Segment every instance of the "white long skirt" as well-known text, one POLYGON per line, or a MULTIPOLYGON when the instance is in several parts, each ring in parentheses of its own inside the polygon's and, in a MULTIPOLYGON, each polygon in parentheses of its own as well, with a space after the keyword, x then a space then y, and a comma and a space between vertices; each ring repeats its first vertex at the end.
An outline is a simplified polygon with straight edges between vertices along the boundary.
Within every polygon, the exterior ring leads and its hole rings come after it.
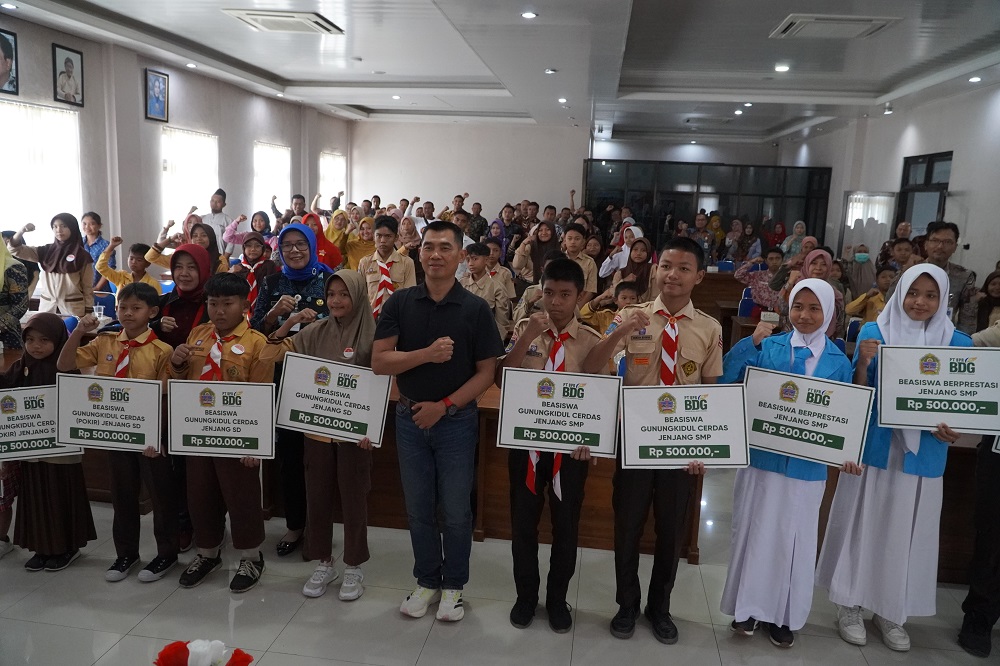
POLYGON ((777 473, 750 467, 737 471, 734 489, 734 507, 731 556, 720 610, 742 622, 751 617, 759 621, 767 622, 797 630, 803 627, 809 614, 813 597, 818 529, 818 518, 826 481, 808 481, 790 478, 777 473))
POLYGON ((833 501, 824 543, 817 568, 816 584, 830 591, 830 601, 845 606, 861 606, 901 626, 910 616, 933 616, 936 612, 936 590, 940 519, 943 490, 943 478, 928 478, 902 473, 904 449, 901 437, 893 433, 887 470, 868 466, 860 477, 841 474, 833 501))

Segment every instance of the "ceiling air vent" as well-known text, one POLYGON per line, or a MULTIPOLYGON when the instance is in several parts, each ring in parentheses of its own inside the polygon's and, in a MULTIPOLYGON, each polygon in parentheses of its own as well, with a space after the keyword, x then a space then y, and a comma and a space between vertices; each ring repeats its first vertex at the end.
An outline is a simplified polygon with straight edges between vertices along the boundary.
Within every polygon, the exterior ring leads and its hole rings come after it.
POLYGON ((891 17, 854 16, 806 14, 790 14, 770 33, 769 38, 774 39, 854 39, 870 37, 884 30, 902 19, 891 17))
POLYGON ((246 23, 254 29, 261 32, 279 32, 305 34, 338 35, 344 35, 343 30, 321 15, 311 12, 297 12, 256 10, 224 9, 223 12, 246 23))

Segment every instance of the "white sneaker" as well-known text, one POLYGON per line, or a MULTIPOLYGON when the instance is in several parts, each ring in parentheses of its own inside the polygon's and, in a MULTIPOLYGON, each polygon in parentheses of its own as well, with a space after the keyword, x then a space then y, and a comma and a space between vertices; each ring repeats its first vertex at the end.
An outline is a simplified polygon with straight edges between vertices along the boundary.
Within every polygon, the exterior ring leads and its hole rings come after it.
POLYGON ((312 598, 317 598, 321 596, 325 593, 327 586, 338 578, 339 574, 333 564, 325 565, 321 563, 317 566, 309 580, 305 584, 302 591, 303 595, 312 598))
POLYGON ((416 618, 423 617, 426 613, 430 605, 437 602, 441 599, 441 591, 438 589, 429 589, 418 585, 414 591, 404 600, 400 607, 400 612, 405 615, 416 618))
POLYGON ((0 558, 1 558, 13 551, 15 547, 11 541, 6 540, 4 541, 0 541, 0 558))
POLYGON ((856 645, 862 646, 866 645, 867 639, 866 630, 863 619, 862 610, 860 606, 849 607, 837 605, 837 625, 840 637, 847 642, 856 645))
POLYGON ((461 590, 447 589, 443 591, 436 617, 439 621, 455 622, 460 621, 464 616, 464 610, 461 590))
POLYGON ((365 589, 363 585, 364 577, 363 573, 360 567, 347 567, 344 571, 344 578, 339 591, 339 599, 343 601, 352 601, 357 599, 363 594, 365 589))
POLYGON ((891 650, 904 652, 910 650, 910 639, 907 633, 903 627, 876 614, 873 617, 874 624, 882 635, 883 642, 891 650))

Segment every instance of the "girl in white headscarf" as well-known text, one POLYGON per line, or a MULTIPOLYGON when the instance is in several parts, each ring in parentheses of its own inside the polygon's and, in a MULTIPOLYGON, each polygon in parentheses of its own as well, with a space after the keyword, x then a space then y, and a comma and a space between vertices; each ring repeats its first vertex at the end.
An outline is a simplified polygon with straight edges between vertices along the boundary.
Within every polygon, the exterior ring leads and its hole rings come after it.
MULTIPOLYGON (((786 649, 794 644, 794 631, 803 627, 810 612, 814 586, 819 514, 824 492, 828 466, 751 447, 750 467, 738 470, 735 483, 731 556, 721 604, 722 612, 735 618, 730 628, 736 635, 751 636, 759 623, 765 626, 773 644, 786 649)), ((742 382, 747 367, 758 367, 846 383, 850 383, 852 372, 849 360, 825 333, 835 313, 835 290, 824 280, 811 278, 798 281, 790 295, 789 317, 793 330, 773 337, 774 324, 761 322, 752 336, 742 340, 725 356, 723 382, 742 382)), ((844 470, 858 474, 861 468, 847 461, 844 470)))
POLYGON ((623 247, 616 247, 608 257, 604 261, 599 269, 599 277, 604 278, 611 276, 617 271, 625 268, 629 260, 632 244, 635 239, 644 237, 642 229, 636 225, 627 226, 622 232, 623 242, 623 247))
MULTIPOLYGON (((866 608, 874 613, 873 622, 890 650, 908 651, 910 639, 903 626, 908 617, 935 615, 939 528, 944 474, 948 445, 958 440, 958 434, 942 422, 932 431, 883 428, 878 425, 877 402, 870 419, 863 461, 866 467, 861 477, 841 477, 835 494, 817 570, 817 584, 829 590, 831 599, 838 607, 838 630, 844 641, 863 646, 867 639, 862 613, 866 608)), ((931 347, 947 346, 972 347, 971 338, 955 329, 947 313, 948 275, 933 264, 921 264, 908 269, 900 278, 896 291, 875 322, 865 324, 860 331, 854 360, 856 384, 877 386, 877 352, 879 344, 931 347)))

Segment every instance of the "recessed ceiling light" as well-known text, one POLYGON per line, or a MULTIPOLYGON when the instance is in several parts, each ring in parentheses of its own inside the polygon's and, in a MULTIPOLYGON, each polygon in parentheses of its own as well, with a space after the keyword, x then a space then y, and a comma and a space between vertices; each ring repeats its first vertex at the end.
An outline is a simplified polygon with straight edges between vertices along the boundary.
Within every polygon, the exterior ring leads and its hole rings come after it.
POLYGON ((714 521, 710 520, 707 520, 705 524, 710 527, 714 525, 714 521))
POLYGON ((774 68, 775 73, 776 72, 787 72, 790 70, 790 66, 786 64, 776 64, 774 68))
POLYGON ((691 140, 690 142, 691 144, 695 144, 698 142, 694 140, 691 140))
POLYGON ((752 107, 753 105, 752 103, 748 102, 747 102, 742 105, 745 107, 752 107))
POLYGON ((546 68, 544 71, 545 74, 553 74, 557 72, 559 70, 552 68, 546 68))
POLYGON ((280 92, 275 95, 278 97, 284 97, 284 94, 280 92))
POLYGON ((602 159, 602 166, 606 166, 606 161, 603 161, 602 159))
POLYGON ((977 83, 982 81, 981 77, 978 76, 974 76, 970 78, 969 77, 969 82, 973 83, 977 83))
POLYGON ((521 17, 527 19, 533 19, 538 17, 538 14, 534 12, 530 11, 526 11, 521 14, 521 17))
POLYGON ((193 63, 187 63, 185 67, 193 69, 197 68, 197 65, 193 63))
POLYGON ((393 95, 392 98, 394 100, 398 100, 402 98, 398 95, 393 95))
POLYGON ((1 5, 0 3, 0 8, 6 9, 9 10, 16 10, 17 6, 13 4, 9 3, 2 3, 1 5))
POLYGON ((565 104, 567 101, 567 99, 565 98, 559 98, 557 101, 561 104, 565 104))
POLYGON ((744 112, 740 109, 738 109, 734 111, 735 116, 736 115, 742 115, 743 113, 744 112))

